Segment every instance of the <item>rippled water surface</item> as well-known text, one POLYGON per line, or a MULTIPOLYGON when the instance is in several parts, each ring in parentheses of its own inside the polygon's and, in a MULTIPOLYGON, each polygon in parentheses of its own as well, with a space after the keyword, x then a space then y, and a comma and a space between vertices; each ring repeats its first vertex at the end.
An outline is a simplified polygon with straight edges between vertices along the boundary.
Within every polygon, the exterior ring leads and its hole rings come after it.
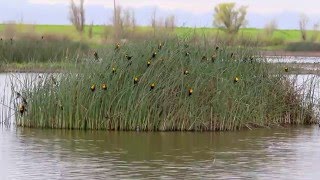
POLYGON ((1 179, 120 179, 132 178, 141 179, 145 178, 182 179, 222 179, 241 178, 268 179, 272 178, 291 179, 318 179, 320 175, 320 128, 315 126, 299 128, 262 129, 250 131, 214 133, 181 133, 177 132, 155 133, 119 132, 88 132, 55 130, 21 129, 0 127, 0 173, 1 179))
MULTIPOLYGON (((320 130, 319 126, 269 129, 259 129, 250 131, 209 133, 210 132, 200 133, 163 132, 159 133, 130 132, 76 131, 16 128, 13 124, 9 126, 0 125, 0 180, 5 179, 46 179, 148 179, 152 178, 159 179, 283 179, 320 179, 320 130)), ((0 74, 0 89, 6 89, 0 92, 1 102, 9 100, 3 97, 10 97, 10 85, 5 83, 9 77, 5 74, 0 74)), ((296 76, 299 85, 311 79, 307 76, 296 76)), ((0 105, 1 113, 11 114, 10 107, 0 105)), ((15 77, 24 76, 20 74, 15 77)))

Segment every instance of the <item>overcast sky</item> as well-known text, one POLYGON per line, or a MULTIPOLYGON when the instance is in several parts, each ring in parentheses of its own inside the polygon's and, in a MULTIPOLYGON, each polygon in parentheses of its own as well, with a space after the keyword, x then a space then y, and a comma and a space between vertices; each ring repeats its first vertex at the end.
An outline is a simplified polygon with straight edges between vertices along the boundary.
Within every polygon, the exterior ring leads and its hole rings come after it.
MULTIPOLYGON (((177 15, 178 25, 193 26, 206 26, 210 27, 212 24, 212 18, 214 6, 223 2, 234 2, 240 5, 248 6, 248 15, 249 27, 256 27, 261 28, 269 21, 273 19, 277 19, 279 28, 287 29, 298 28, 298 24, 299 16, 303 13, 307 15, 310 19, 309 28, 320 20, 320 12, 319 10, 320 4, 319 0, 306 0, 302 1, 286 0, 235 0, 231 1, 223 0, 116 0, 117 4, 127 8, 131 8, 135 10, 138 23, 144 25, 149 24, 152 10, 157 7, 159 16, 165 16, 171 14, 177 15)), ((0 22, 11 21, 22 21, 26 23, 51 24, 68 24, 68 8, 69 0, 0 0, 0 22)), ((112 15, 113 0, 85 0, 87 21, 92 21, 97 24, 104 24, 109 23, 112 15)))

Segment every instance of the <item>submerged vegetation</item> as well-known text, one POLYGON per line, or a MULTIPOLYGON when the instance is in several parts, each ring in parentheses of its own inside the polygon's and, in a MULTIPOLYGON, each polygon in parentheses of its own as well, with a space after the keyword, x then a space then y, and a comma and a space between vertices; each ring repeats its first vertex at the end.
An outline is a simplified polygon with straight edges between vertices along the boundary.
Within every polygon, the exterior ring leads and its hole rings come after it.
MULTIPOLYGON (((96 51, 89 57, 83 57, 81 64, 76 72, 64 73, 56 75, 48 75, 24 86, 21 93, 27 102, 15 102, 16 112, 16 125, 26 127, 73 129, 165 131, 178 130, 197 131, 234 130, 247 128, 275 126, 289 124, 310 124, 315 123, 312 101, 305 101, 288 79, 287 73, 289 69, 284 70, 276 65, 267 63, 258 55, 256 50, 250 47, 228 46, 221 43, 212 43, 205 41, 184 41, 177 39, 163 41, 129 42, 125 44, 120 44, 96 51)), ((304 94, 312 97, 312 89, 304 94)))

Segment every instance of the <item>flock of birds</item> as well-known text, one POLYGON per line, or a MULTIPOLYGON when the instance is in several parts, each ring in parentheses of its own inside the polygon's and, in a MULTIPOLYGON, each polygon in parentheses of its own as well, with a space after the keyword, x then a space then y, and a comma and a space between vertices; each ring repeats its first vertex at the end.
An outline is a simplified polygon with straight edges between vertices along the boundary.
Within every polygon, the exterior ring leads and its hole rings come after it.
MULTIPOLYGON (((27 103, 28 105, 26 98, 21 95, 21 94, 17 92, 17 98, 21 98, 22 101, 21 102, 18 108, 19 112, 21 116, 27 111, 27 103)), ((147 61, 147 66, 148 68, 151 64, 151 59, 155 59, 157 55, 157 52, 153 52, 149 61, 147 61)), ((129 65, 131 65, 133 56, 128 56, 130 55, 126 54, 125 57, 129 62, 129 65)), ((89 89, 93 92, 95 92, 97 88, 96 89, 96 84, 92 84, 89 89)), ((102 91, 103 90, 106 91, 108 87, 106 83, 101 84, 101 86, 102 91)), ((99 60, 99 56, 97 52, 95 50, 93 54, 95 60, 99 60)), ((136 85, 139 83, 139 79, 138 77, 134 77, 133 80, 134 85, 136 85)), ((155 89, 156 85, 157 84, 154 83, 150 84, 150 91, 155 89)), ((240 80, 240 78, 238 77, 234 77, 233 81, 234 83, 238 83, 240 80)), ((190 96, 193 94, 193 90, 194 89, 190 88, 188 90, 188 96, 190 96)), ((119 43, 115 45, 115 50, 118 51, 120 50, 120 45, 119 43)), ((216 59, 216 56, 215 54, 211 56, 211 60, 213 63, 216 59)), ((161 50, 163 46, 164 45, 160 43, 158 46, 158 50, 161 50)), ((184 70, 183 74, 185 75, 189 75, 189 71, 188 70, 184 70)), ((205 56, 202 56, 202 60, 207 60, 209 59, 205 56)), ((112 73, 116 73, 116 69, 114 68, 112 68, 112 73)), ((186 52, 185 55, 186 56, 190 56, 190 52, 186 52)), ((287 72, 290 70, 286 67, 285 69, 284 67, 284 71, 287 72)), ((234 57, 234 53, 231 53, 230 56, 232 58, 234 57)), ((218 45, 215 49, 217 52, 219 49, 218 45)), ((44 38, 42 35, 41 39, 43 40, 44 38)), ((250 59, 253 60, 252 56, 250 59)), ((320 124, 319 122, 319 126, 320 128, 320 124)), ((12 38, 11 41, 13 41, 12 38)))

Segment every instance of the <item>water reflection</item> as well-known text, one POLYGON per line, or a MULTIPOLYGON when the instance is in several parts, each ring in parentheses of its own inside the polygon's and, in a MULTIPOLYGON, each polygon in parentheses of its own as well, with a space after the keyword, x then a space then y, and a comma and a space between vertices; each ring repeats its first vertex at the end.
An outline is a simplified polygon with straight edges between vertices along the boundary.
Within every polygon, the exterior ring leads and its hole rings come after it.
POLYGON ((82 179, 107 178, 147 178, 158 177, 173 179, 200 179, 205 178, 226 179, 238 177, 249 178, 309 178, 320 177, 319 171, 315 171, 320 167, 320 146, 319 142, 320 132, 318 127, 288 128, 282 128, 274 130, 268 129, 261 129, 250 131, 210 133, 183 133, 175 132, 153 133, 119 132, 90 132, 55 130, 23 129, 9 129, 1 127, 0 132, 0 168, 5 178, 12 179, 82 179))

